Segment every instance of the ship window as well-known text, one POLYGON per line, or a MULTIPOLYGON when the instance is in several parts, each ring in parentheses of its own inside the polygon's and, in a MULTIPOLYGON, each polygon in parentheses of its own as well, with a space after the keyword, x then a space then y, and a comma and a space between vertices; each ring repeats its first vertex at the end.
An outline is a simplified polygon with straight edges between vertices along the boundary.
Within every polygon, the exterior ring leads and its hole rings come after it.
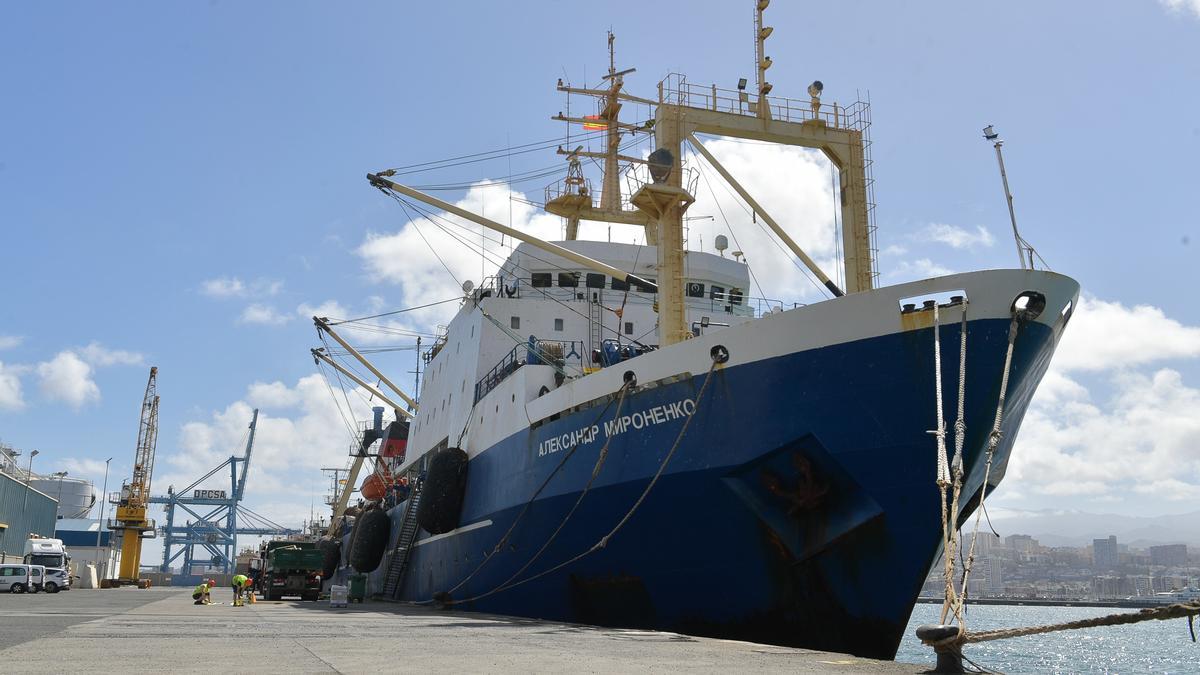
POLYGON ((613 277, 611 280, 611 286, 612 290, 625 291, 629 290, 629 283, 625 280, 621 280, 617 278, 613 277))
POLYGON ((624 327, 624 331, 626 335, 633 335, 634 326, 632 322, 625 322, 624 327))
POLYGON ((573 288, 578 286, 580 274, 577 272, 560 272, 558 275, 558 285, 561 287, 568 287, 573 288))
POLYGON ((657 293, 657 286, 654 279, 647 279, 643 280, 639 279, 633 279, 633 286, 637 291, 645 293, 657 293))
POLYGON ((736 288, 732 288, 729 292, 729 300, 732 305, 739 305, 742 303, 743 295, 742 291, 736 288))
POLYGON ((564 330, 564 320, 560 318, 556 318, 554 321, 554 330, 560 332, 564 330))
POLYGON ((686 293, 688 297, 699 298, 704 298, 705 284, 701 282, 688 282, 686 288, 686 293))
POLYGON ((710 299, 714 300, 719 302, 724 300, 725 288, 715 285, 711 285, 709 295, 710 299))
POLYGON ((531 274, 531 286, 537 288, 551 287, 551 273, 545 272, 535 272, 531 274))
POLYGON ((510 327, 514 329, 520 329, 520 317, 514 316, 510 320, 510 327))
POLYGON ((586 288, 603 289, 605 286, 605 275, 598 273, 588 273, 586 276, 586 288))

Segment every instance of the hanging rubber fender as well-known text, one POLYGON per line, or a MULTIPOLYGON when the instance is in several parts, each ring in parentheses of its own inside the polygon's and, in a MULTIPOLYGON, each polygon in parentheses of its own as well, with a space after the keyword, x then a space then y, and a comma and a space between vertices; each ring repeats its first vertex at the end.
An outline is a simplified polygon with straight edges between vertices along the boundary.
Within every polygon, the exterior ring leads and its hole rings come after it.
POLYGON ((435 455, 430 462, 417 512, 418 521, 422 528, 432 534, 443 534, 458 527, 465 493, 468 463, 467 454, 460 448, 446 448, 435 455))
POLYGON ((371 509, 362 514, 356 526, 356 531, 352 544, 349 561, 356 571, 368 574, 378 568, 387 547, 390 531, 390 520, 385 512, 381 509, 371 509))
POLYGON ((320 546, 323 556, 323 562, 322 579, 329 579, 333 577, 341 561, 341 542, 333 540, 322 540, 320 546))

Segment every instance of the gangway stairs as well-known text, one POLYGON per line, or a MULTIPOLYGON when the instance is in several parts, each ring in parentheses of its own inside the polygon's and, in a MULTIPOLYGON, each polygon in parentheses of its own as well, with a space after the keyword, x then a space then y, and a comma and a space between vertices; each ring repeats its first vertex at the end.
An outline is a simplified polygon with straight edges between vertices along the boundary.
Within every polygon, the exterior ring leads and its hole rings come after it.
POLYGON ((417 514, 423 489, 423 481, 416 481, 415 486, 408 499, 403 522, 393 550, 385 578, 382 599, 395 600, 402 587, 411 553, 417 534, 420 529, 417 519, 417 514))

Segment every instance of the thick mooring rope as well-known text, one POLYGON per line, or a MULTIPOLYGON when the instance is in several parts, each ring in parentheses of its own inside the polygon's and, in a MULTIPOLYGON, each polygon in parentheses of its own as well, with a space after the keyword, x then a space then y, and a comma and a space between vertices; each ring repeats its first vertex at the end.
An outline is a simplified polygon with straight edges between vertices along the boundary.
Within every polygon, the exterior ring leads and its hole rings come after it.
POLYGON ((925 642, 932 647, 953 647, 958 645, 1048 633, 1057 631, 1130 624, 1153 620, 1167 620, 1188 617, 1191 624, 1190 618, 1200 614, 1200 603, 1181 603, 1154 608, 1143 609, 1137 612, 1115 614, 1054 624, 963 633, 942 640, 925 642))

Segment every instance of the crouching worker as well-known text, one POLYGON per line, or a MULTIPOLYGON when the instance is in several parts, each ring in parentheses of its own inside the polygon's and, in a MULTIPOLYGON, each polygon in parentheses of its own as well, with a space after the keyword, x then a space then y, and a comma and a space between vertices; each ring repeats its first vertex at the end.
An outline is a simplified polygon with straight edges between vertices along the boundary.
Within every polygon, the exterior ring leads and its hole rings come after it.
POLYGON ((232 578, 232 587, 234 595, 234 606, 243 606, 244 602, 244 594, 249 591, 249 580, 247 576, 239 573, 232 578))
POLYGON ((212 588, 216 583, 212 580, 204 580, 195 588, 192 596, 196 605, 204 605, 211 604, 210 593, 212 588))

